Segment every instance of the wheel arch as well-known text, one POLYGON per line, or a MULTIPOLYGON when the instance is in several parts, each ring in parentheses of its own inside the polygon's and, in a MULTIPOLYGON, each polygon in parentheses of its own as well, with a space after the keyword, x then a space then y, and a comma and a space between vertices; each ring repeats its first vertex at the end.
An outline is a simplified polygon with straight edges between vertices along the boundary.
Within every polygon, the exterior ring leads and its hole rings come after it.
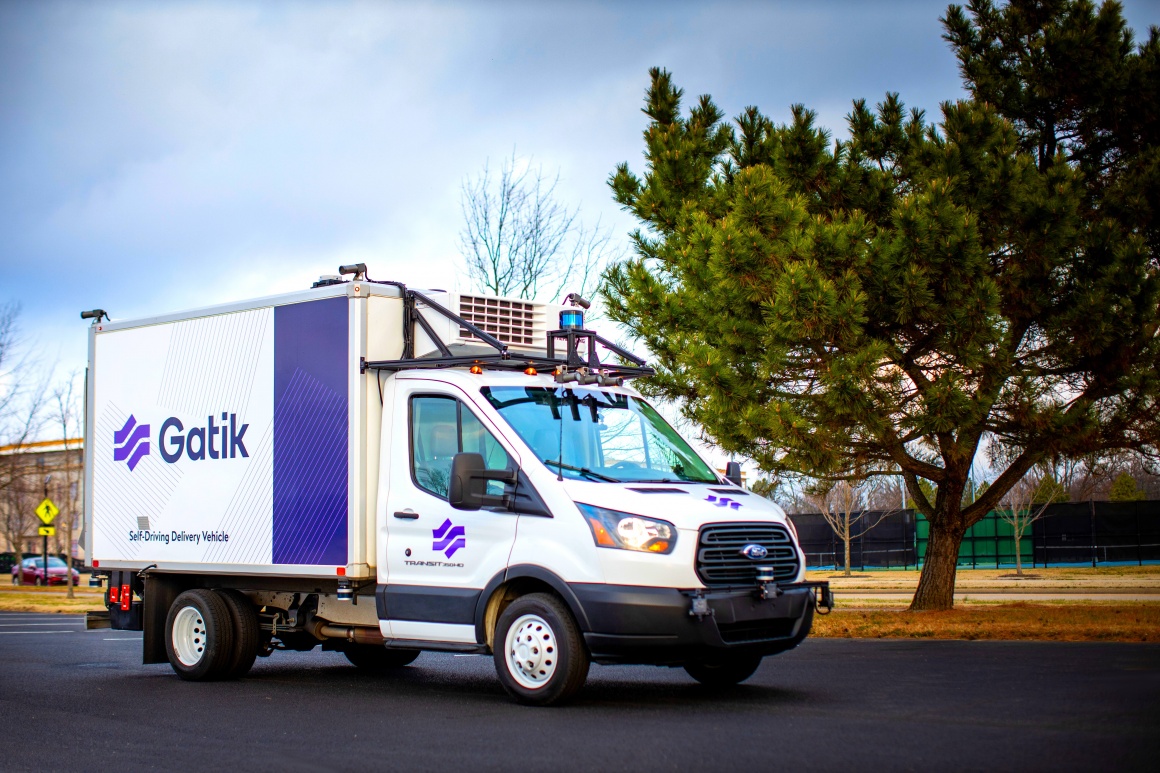
POLYGON ((553 572, 540 566, 528 564, 521 564, 512 566, 494 576, 481 593, 476 607, 475 622, 477 642, 491 647, 496 622, 503 610, 514 598, 536 592, 550 592, 559 597, 569 609, 582 632, 591 632, 587 616, 580 601, 566 582, 553 572))

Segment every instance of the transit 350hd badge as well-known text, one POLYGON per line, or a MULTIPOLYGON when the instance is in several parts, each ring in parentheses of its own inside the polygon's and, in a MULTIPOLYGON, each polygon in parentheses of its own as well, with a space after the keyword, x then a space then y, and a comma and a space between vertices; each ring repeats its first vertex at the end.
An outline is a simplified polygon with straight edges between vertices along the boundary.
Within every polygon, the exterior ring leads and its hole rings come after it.
MULTIPOLYGON (((461 525, 454 525, 450 519, 446 519, 439 527, 432 530, 433 538, 432 550, 443 553, 449 559, 462 548, 466 548, 466 528, 461 525)), ((405 560, 405 564, 409 566, 448 567, 462 568, 465 564, 440 561, 425 561, 405 560)))

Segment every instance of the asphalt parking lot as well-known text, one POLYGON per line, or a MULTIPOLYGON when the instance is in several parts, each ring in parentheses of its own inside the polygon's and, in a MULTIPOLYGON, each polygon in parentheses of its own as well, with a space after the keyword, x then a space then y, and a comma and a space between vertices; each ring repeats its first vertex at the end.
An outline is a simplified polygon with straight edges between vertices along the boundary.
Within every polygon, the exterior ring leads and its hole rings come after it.
POLYGON ((593 666, 586 689, 572 705, 551 709, 524 708, 509 701, 496 678, 490 658, 427 653, 397 675, 366 678, 336 653, 274 653, 240 683, 182 683, 167 666, 140 666, 140 633, 85 630, 81 617, 3 613, 0 617, 0 768, 8 770, 593 770, 1153 770, 1160 753, 1160 644, 1132 644, 866 640, 809 640, 795 651, 768 660, 746 685, 722 693, 706 690, 677 669, 593 666))

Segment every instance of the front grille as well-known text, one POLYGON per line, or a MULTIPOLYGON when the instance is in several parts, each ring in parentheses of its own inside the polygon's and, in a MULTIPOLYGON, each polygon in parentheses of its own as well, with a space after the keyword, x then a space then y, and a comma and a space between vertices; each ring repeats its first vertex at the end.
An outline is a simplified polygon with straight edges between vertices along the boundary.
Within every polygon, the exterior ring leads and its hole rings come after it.
POLYGON ((708 586, 752 585, 756 583, 757 566, 773 566, 775 582, 783 582, 795 580, 799 569, 798 555, 788 530, 780 524, 754 523, 716 524, 704 527, 700 533, 696 562, 696 571, 699 578, 708 586), (767 557, 757 560, 750 559, 740 552, 748 544, 760 545, 768 550, 767 557))

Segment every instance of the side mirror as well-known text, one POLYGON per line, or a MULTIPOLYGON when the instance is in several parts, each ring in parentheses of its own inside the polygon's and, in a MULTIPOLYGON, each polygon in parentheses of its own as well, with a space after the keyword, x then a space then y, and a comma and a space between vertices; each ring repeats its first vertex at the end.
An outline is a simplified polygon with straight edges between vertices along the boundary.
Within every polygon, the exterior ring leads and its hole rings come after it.
POLYGON ((731 461, 726 464, 725 478, 732 483, 740 487, 742 485, 741 468, 739 463, 731 461))
POLYGON ((513 485, 517 479, 516 472, 511 470, 487 470, 481 454, 464 452, 456 454, 453 458, 450 474, 448 499, 453 508, 461 510, 478 510, 485 506, 511 507, 512 494, 496 495, 485 494, 487 481, 496 480, 513 485))

